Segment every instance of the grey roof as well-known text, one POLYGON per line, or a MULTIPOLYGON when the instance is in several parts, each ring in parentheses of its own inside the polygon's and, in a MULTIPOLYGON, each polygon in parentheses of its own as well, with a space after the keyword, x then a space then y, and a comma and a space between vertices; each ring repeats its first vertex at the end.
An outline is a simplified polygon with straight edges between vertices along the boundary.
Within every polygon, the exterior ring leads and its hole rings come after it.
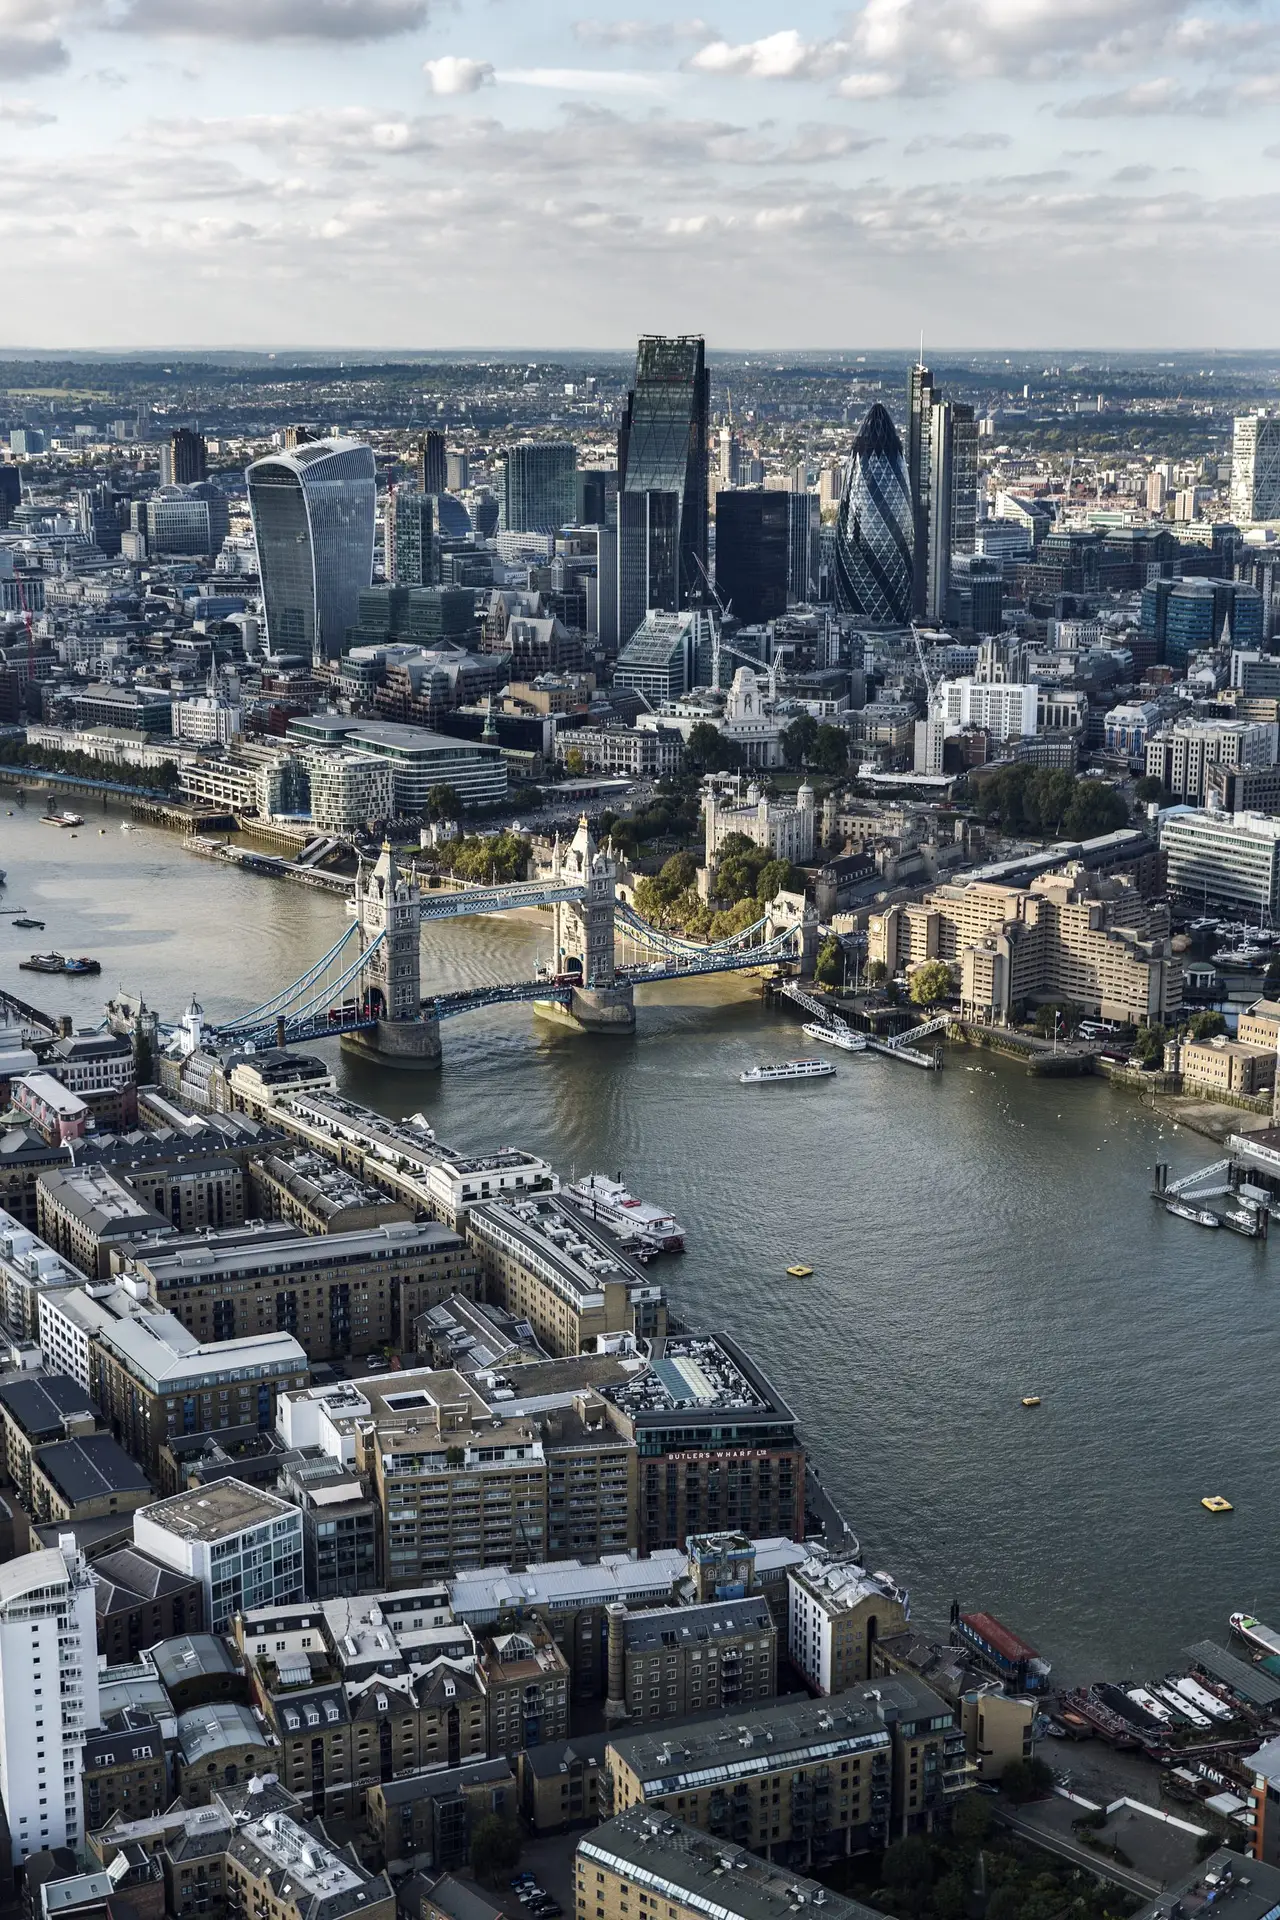
POLYGON ((225 1640, 216 1635, 202 1633, 175 1637, 158 1642, 150 1651, 150 1656, 163 1683, 168 1689, 197 1677, 236 1675, 242 1672, 240 1664, 234 1659, 225 1640))
POLYGON ((1140 1909, 1134 1920, 1167 1920, 1176 1903, 1195 1896, 1183 1911, 1200 1912, 1208 1892, 1214 1891, 1213 1914, 1225 1920, 1266 1920, 1280 1905, 1280 1868, 1223 1849, 1140 1909))
POLYGON ((455 1920, 501 1920, 503 1909, 476 1889, 469 1887, 446 1873, 428 1889, 425 1897, 430 1904, 455 1920))
POLYGON ((379 1789, 386 1806, 397 1806, 425 1798, 447 1798, 465 1791, 468 1787, 515 1780, 509 1762, 503 1755, 458 1767, 383 1782, 379 1789))
POLYGON ((525 1749, 522 1757, 523 1763, 535 1778, 553 1778, 574 1762, 603 1767, 610 1736, 606 1731, 594 1734, 578 1736, 569 1741, 544 1743, 525 1749))
POLYGON ((131 1609, 141 1600, 155 1601, 164 1595, 189 1590, 197 1582, 153 1560, 132 1545, 105 1552, 90 1564, 90 1574, 96 1587, 96 1609, 100 1616, 131 1609))
MULTIPOLYGON (((640 1888, 657 1887, 665 1903, 677 1887, 683 1905, 719 1920, 785 1920, 798 1909, 798 1893, 812 1902, 820 1887, 795 1872, 667 1817, 655 1816, 634 1806, 586 1835, 579 1843, 579 1857, 619 1871, 640 1888)), ((838 1893, 822 1889, 823 1914, 830 1920, 875 1920, 871 1909, 838 1893)))
POLYGON ((96 1417, 98 1410, 87 1392, 68 1376, 58 1373, 12 1380, 0 1386, 0 1404, 30 1440, 55 1439, 64 1433, 63 1415, 91 1413, 96 1417))
POLYGON ((110 1495, 150 1491, 150 1484, 144 1472, 109 1433, 95 1433, 79 1438, 67 1439, 38 1448, 34 1457, 41 1471, 71 1505, 110 1495))
POLYGON ((745 1598, 693 1606, 645 1610, 628 1616, 623 1624, 627 1651, 681 1647, 705 1643, 715 1639, 760 1631, 773 1636, 776 1632, 767 1602, 759 1598, 745 1598))
POLYGON ((177 1717, 177 1740, 185 1765, 191 1767, 227 1750, 248 1745, 268 1750, 268 1743, 249 1708, 238 1703, 221 1701, 193 1708, 177 1717))
POLYGON ((112 1730, 102 1729, 87 1734, 83 1753, 83 1764, 86 1771, 94 1771, 126 1764, 132 1761, 163 1758, 164 1750, 160 1727, 153 1721, 146 1721, 135 1726, 112 1730))
POLYGON ((1280 1681, 1263 1667, 1245 1662, 1206 1639, 1185 1649, 1189 1660, 1226 1686, 1242 1700, 1264 1709, 1274 1707, 1280 1700, 1280 1681))

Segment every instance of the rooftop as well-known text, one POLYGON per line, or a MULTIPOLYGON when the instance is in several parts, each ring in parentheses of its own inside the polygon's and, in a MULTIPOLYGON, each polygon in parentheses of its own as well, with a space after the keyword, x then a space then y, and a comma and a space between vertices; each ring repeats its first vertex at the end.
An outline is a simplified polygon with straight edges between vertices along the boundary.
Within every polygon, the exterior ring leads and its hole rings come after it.
POLYGON ((189 1541, 215 1542, 229 1535, 293 1515, 301 1525, 299 1510, 273 1495, 232 1477, 163 1500, 146 1511, 146 1521, 189 1541))
POLYGON ((873 1920, 872 1910, 754 1854, 665 1817, 660 1818, 641 1808, 630 1808, 586 1835, 580 1843, 578 1856, 620 1873, 640 1888, 655 1888, 666 1902, 675 1894, 682 1904, 715 1920, 786 1920, 801 1904, 818 1903, 830 1920, 873 1920))
POLYGON ((757 1631, 772 1636, 775 1630, 767 1602, 761 1598, 744 1598, 701 1605, 644 1610, 628 1616, 624 1624, 625 1643, 628 1650, 675 1648, 757 1631))
POLYGON ((229 1749, 250 1745, 266 1749, 268 1744, 251 1711, 247 1706, 227 1700, 199 1705, 177 1716, 177 1740, 186 1766, 191 1767, 229 1749))
POLYGON ((149 1492, 150 1484, 147 1477, 110 1433, 101 1432, 64 1440, 44 1446, 36 1452, 35 1459, 41 1471, 58 1493, 71 1505, 113 1495, 149 1492))
POLYGON ((35 1441, 51 1440, 65 1432, 64 1417, 70 1415, 97 1415, 97 1408, 87 1392, 65 1374, 46 1374, 19 1378, 0 1384, 0 1406, 29 1439, 35 1441))
POLYGON ((1176 1908, 1188 1920, 1192 1920, 1210 1907, 1216 1920, 1269 1920, 1280 1908, 1280 1869, 1222 1848, 1184 1880, 1162 1892, 1136 1915, 1134 1920, 1169 1920, 1176 1908))

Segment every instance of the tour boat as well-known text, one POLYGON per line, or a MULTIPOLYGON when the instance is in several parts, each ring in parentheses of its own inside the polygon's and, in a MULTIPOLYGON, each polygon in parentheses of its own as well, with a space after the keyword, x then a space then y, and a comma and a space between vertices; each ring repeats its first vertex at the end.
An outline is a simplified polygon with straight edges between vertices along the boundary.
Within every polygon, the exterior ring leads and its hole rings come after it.
POLYGON ((1166 1202, 1166 1210, 1169 1214, 1206 1228, 1217 1228, 1222 1224, 1217 1216, 1208 1209, 1197 1208, 1175 1199, 1166 1202))
POLYGON ((62 828, 75 828, 84 824, 83 817, 67 810, 57 811, 52 810, 41 816, 44 823, 49 824, 62 828))
POLYGON ((739 1077, 742 1084, 754 1084, 835 1076, 835 1065, 816 1059, 803 1059, 754 1067, 741 1073, 739 1077))
POLYGON ((26 960, 18 963, 20 969, 43 973, 71 975, 91 975, 101 972, 100 962, 87 957, 66 957, 57 952, 45 954, 33 954, 26 960))
POLYGON ((612 1229, 639 1235, 643 1240, 655 1243, 664 1251, 684 1251, 684 1230, 670 1214, 658 1207, 632 1196, 621 1182, 602 1174, 590 1174, 564 1189, 566 1197, 596 1220, 612 1229))
POLYGON ((806 1037, 828 1043, 852 1053, 866 1050, 867 1045, 866 1036, 844 1024, 831 1025, 817 1022, 803 1024, 802 1031, 806 1037))
POLYGON ((36 929, 43 930, 46 924, 43 920, 23 915, 14 917, 12 924, 16 927, 27 929, 36 929))

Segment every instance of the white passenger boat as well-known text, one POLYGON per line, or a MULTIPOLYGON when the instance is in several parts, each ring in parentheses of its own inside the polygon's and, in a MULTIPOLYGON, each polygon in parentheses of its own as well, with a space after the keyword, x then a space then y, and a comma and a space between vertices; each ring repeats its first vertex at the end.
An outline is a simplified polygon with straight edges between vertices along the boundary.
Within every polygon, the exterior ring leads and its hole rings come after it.
POLYGON ((633 1197, 622 1183, 596 1172, 564 1188, 565 1196, 593 1219, 616 1231, 635 1234, 667 1251, 684 1251, 684 1230, 668 1212, 645 1201, 633 1197))
POLYGON ((806 1037, 836 1046, 847 1052, 854 1053, 866 1050, 867 1044, 865 1035, 843 1023, 832 1025, 816 1022, 803 1024, 802 1031, 806 1037))
POLYGON ((1166 1201, 1166 1211, 1172 1215, 1207 1228, 1219 1228, 1221 1223, 1218 1217, 1209 1210, 1192 1206, 1177 1199, 1166 1201))
POLYGON ((1252 1615, 1241 1612, 1231 1613, 1229 1623, 1233 1631, 1260 1654, 1280 1657, 1280 1634, 1252 1615))
POLYGON ((805 1059, 754 1067, 740 1074, 740 1083, 745 1084, 757 1084, 769 1082, 810 1079, 833 1076, 836 1072, 834 1065, 818 1059, 805 1059))

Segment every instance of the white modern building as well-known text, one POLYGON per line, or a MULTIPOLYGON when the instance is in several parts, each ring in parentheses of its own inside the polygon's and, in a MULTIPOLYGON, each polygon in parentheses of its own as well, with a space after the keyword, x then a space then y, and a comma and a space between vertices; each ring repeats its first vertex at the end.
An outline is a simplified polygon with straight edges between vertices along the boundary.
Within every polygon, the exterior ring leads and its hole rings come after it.
POLYGON ((218 745, 225 746, 243 733, 242 709, 239 705, 219 696, 198 696, 175 702, 173 712, 173 729, 176 737, 199 746, 218 745))
POLYGON ((1280 913, 1280 818, 1253 813, 1228 813, 1177 806, 1161 815, 1158 839, 1167 859, 1168 891, 1207 908, 1225 908, 1248 916, 1280 913))
POLYGON ((909 1597, 886 1572, 870 1573, 853 1558, 836 1557, 821 1551, 788 1571, 788 1649, 792 1662, 820 1695, 836 1694, 871 1677, 871 1654, 877 1639, 901 1631, 909 1616, 909 1597))
POLYGON ((312 823, 318 831, 345 833, 391 817, 394 811, 393 781, 391 765, 356 752, 316 752, 309 761, 312 823))
POLYGON ((971 727, 984 728, 998 741, 1034 735, 1037 729, 1038 691, 1036 685, 1010 682, 987 682, 967 677, 943 682, 938 690, 938 700, 947 735, 952 735, 971 727))
POLYGON ((1269 767, 1276 764, 1280 727, 1269 721, 1241 721, 1212 717, 1188 717, 1146 738, 1144 770, 1181 801, 1203 805, 1207 788, 1207 771, 1212 765, 1269 767))
POLYGON ((1259 411, 1235 417, 1234 426, 1229 510, 1232 520, 1242 525, 1262 521, 1280 520, 1280 416, 1259 411))
POLYGON ((1159 723, 1161 709, 1153 702, 1121 703, 1108 710, 1104 721, 1106 751, 1110 754, 1120 755, 1133 760, 1144 756, 1148 736, 1159 723))
POLYGON ((25 1555, 0 1566, 0 1791, 10 1831, 12 1863, 17 1866, 41 1848, 81 1847, 82 1752, 86 1733, 100 1724, 94 1590, 85 1558, 68 1533, 56 1548, 25 1555))
POLYGON ((15 1217, 0 1209, 0 1304, 7 1332, 15 1339, 30 1342, 39 1338, 39 1302, 43 1293, 82 1287, 85 1276, 70 1266, 36 1234, 24 1226, 15 1217))
POLYGON ((304 1599, 303 1520, 300 1508, 230 1477, 173 1496, 134 1515, 134 1544, 153 1558, 202 1584, 207 1619, 214 1633, 226 1633, 236 1612, 298 1603, 304 1599))

